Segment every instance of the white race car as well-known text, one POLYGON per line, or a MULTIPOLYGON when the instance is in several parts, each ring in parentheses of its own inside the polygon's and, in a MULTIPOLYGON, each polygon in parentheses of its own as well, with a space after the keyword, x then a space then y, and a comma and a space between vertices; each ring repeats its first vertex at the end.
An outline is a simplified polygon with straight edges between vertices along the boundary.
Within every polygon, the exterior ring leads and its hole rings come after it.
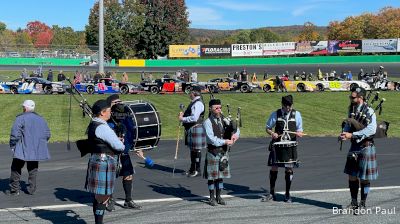
POLYGON ((371 90, 371 88, 369 84, 363 81, 348 81, 337 78, 334 79, 336 80, 322 81, 324 80, 312 81, 310 82, 315 83, 317 91, 323 91, 327 90, 334 91, 349 91, 358 87, 362 87, 366 90, 371 90))

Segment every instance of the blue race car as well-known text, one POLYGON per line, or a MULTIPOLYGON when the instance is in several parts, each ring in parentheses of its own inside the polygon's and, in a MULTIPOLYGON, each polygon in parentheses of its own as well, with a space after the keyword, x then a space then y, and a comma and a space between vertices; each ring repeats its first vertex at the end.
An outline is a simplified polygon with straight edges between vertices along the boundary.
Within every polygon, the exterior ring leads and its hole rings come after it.
POLYGON ((100 93, 98 94, 117 93, 125 94, 132 93, 137 93, 141 91, 142 87, 139 85, 137 85, 129 83, 123 83, 117 80, 109 78, 101 78, 98 82, 80 83, 75 84, 75 88, 79 90, 81 92, 85 92, 89 94, 100 93))

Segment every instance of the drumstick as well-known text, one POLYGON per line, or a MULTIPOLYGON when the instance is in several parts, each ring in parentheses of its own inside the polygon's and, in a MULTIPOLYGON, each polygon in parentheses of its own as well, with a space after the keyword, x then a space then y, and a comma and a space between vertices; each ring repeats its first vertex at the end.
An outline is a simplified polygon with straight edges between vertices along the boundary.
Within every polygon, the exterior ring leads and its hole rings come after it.
MULTIPOLYGON (((290 134, 297 134, 297 132, 287 131, 283 131, 286 132, 290 134)), ((307 136, 308 134, 303 133, 303 136, 307 136)))

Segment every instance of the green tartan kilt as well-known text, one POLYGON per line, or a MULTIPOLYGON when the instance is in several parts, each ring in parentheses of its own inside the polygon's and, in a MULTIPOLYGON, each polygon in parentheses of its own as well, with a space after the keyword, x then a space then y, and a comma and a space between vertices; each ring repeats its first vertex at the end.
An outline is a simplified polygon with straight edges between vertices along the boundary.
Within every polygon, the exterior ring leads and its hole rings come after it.
MULTIPOLYGON (((229 162, 228 161, 228 165, 224 171, 220 171, 219 168, 220 159, 225 155, 221 153, 218 153, 215 157, 212 153, 208 152, 207 151, 206 157, 204 171, 204 178, 210 180, 222 179, 227 178, 231 178, 229 162)), ((229 157, 227 154, 228 160, 229 161, 229 157)))

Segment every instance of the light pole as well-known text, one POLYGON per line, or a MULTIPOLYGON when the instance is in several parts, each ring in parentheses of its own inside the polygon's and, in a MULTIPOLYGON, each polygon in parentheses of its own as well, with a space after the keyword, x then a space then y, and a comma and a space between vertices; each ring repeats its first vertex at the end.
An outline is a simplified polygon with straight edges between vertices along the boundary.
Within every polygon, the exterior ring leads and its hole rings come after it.
POLYGON ((99 0, 99 55, 98 53, 99 59, 98 63, 99 69, 98 67, 99 73, 104 73, 104 5, 103 0, 99 0))

